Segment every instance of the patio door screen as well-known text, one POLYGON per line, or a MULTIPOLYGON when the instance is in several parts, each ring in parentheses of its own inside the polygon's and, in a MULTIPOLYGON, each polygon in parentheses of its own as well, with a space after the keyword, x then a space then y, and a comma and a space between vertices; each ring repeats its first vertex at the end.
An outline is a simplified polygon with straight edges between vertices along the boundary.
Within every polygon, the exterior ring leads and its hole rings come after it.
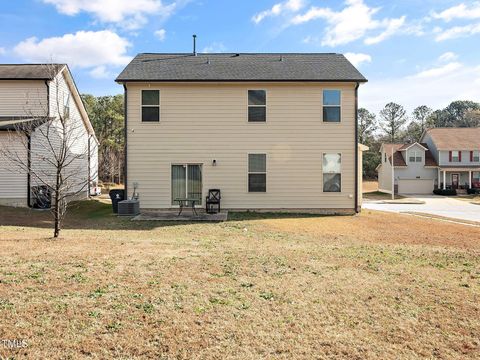
POLYGON ((179 204, 174 200, 180 198, 183 199, 197 199, 196 204, 201 205, 202 203, 202 166, 198 164, 181 164, 179 165, 172 165, 171 174, 171 183, 172 205, 177 205, 179 204))

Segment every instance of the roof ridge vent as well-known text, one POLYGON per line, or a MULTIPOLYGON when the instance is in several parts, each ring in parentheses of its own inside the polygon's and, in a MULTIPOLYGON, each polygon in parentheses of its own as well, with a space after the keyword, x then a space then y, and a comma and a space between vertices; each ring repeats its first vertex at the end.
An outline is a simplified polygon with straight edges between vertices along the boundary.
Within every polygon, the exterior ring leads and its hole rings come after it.
POLYGON ((284 60, 284 59, 283 55, 280 55, 280 60, 278 61, 283 62, 284 60))

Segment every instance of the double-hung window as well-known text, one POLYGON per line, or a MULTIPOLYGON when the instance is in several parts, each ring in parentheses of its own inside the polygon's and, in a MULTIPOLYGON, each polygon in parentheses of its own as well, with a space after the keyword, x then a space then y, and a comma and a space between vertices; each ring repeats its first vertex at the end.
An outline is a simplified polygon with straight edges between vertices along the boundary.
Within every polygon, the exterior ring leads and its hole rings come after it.
POLYGON ((451 151, 450 156, 450 161, 453 162, 458 162, 462 161, 460 159, 461 154, 460 156, 460 151, 451 151))
POLYGON ((323 192, 341 192, 341 153, 323 153, 323 192))
POLYGON ((142 90, 142 95, 141 93, 142 101, 141 107, 142 113, 142 122, 159 122, 160 116, 160 90, 142 90))
POLYGON ((248 192, 266 192, 266 154, 248 154, 248 192))
POLYGON ((479 162, 480 160, 480 151, 478 150, 474 150, 476 151, 472 151, 472 154, 471 159, 472 157, 472 162, 479 162))
POLYGON ((323 90, 323 122, 341 122, 341 90, 323 90))
POLYGON ((266 90, 248 90, 248 122, 266 122, 266 90))
POLYGON ((409 156, 409 162, 418 162, 418 163, 422 162, 422 157, 421 152, 417 151, 410 151, 409 156))

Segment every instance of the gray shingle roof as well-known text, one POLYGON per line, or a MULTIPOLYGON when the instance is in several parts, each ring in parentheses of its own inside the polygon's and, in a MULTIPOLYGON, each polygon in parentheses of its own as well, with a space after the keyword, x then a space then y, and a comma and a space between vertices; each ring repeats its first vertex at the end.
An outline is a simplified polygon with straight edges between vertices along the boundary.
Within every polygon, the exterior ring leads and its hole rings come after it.
POLYGON ((0 80, 51 80, 66 64, 0 64, 0 80))
POLYGON ((119 82, 132 81, 345 81, 366 82, 366 78, 341 54, 327 54, 323 53, 309 54, 292 53, 276 54, 247 53, 233 54, 196 54, 155 54, 143 53, 136 56, 119 75, 115 81, 119 82))

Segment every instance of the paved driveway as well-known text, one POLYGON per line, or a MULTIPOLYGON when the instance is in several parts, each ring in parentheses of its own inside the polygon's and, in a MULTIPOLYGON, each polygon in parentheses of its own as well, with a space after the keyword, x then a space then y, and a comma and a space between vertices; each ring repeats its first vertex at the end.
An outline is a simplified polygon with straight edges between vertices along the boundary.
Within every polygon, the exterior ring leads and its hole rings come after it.
POLYGON ((425 204, 385 204, 380 201, 364 201, 362 207, 368 209, 401 213, 402 212, 418 212, 464 220, 480 222, 480 205, 471 204, 470 202, 456 199, 451 197, 419 195, 412 198, 425 201, 425 204))

